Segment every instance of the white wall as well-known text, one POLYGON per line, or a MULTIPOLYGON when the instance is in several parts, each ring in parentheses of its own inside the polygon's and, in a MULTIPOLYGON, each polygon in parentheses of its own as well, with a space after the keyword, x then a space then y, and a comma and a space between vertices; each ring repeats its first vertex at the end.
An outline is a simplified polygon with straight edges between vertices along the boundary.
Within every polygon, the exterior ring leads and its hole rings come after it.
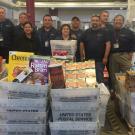
POLYGON ((85 8, 80 9, 82 8, 74 8, 76 9, 72 8, 69 9, 67 8, 63 9, 59 9, 58 14, 60 18, 60 20, 65 21, 70 21, 71 20, 73 16, 78 16, 79 17, 81 21, 86 22, 90 21, 90 16, 94 14, 97 14, 102 10, 98 9, 94 10, 87 8, 83 9, 85 8))
MULTIPOLYGON (((12 13, 13 9, 12 8, 8 8, 2 5, 3 9, 4 7, 6 11, 6 17, 12 19, 13 17, 13 11, 12 13)), ((1 4, 0 6, 1 8, 1 4)))
POLYGON ((40 9, 36 9, 35 16, 36 25, 39 27, 43 26, 42 25, 43 16, 49 13, 49 10, 46 8, 38 8, 40 9))
MULTIPOLYGON (((71 22, 70 21, 73 16, 78 16, 82 22, 90 22, 90 16, 91 16, 95 14, 99 14, 103 9, 98 9, 82 8, 83 9, 79 8, 62 8, 58 9, 58 15, 61 21, 71 22)), ((46 8, 37 8, 35 12, 35 17, 36 23, 39 27, 41 26, 41 22, 44 15, 49 13, 49 10, 46 8)), ((12 9, 8 9, 7 12, 7 17, 10 18, 15 18, 13 19, 18 20, 18 16, 20 12, 27 12, 25 11, 27 10, 22 8, 18 10, 14 10, 14 12, 12 12, 12 9)), ((108 10, 110 14, 110 21, 112 21, 112 20, 116 14, 121 14, 125 17, 127 17, 127 10, 108 10)))
POLYGON ((124 16, 126 20, 127 18, 127 10, 108 10, 110 15, 110 21, 112 21, 112 20, 116 15, 120 14, 124 16))
MULTIPOLYGON (((70 22, 73 16, 78 16, 80 18, 81 22, 83 22, 81 26, 82 28, 87 29, 89 27, 90 23, 89 24, 90 20, 90 17, 93 15, 97 15, 102 11, 104 10, 102 9, 96 9, 84 8, 86 9, 82 8, 83 9, 79 8, 81 9, 59 9, 58 15, 59 15, 61 22, 62 20, 62 24, 65 23, 69 23, 70 25, 70 22)), ((115 15, 116 16, 118 14, 119 14, 123 15, 126 19, 127 15, 126 17, 127 13, 127 10, 106 10, 108 11, 110 15, 109 19, 110 23, 113 19, 115 15)))
MULTIPOLYGON (((44 15, 47 14, 48 14, 48 9, 43 8, 40 8, 36 9, 35 13, 35 17, 36 25, 38 25, 40 27, 41 26, 41 22, 44 15)), ((18 18, 20 13, 22 12, 26 12, 26 9, 25 8, 21 8, 17 10, 14 10, 13 15, 14 20, 17 21, 18 24, 18 18)))
MULTIPOLYGON (((90 20, 90 16, 97 14, 98 14, 104 9, 92 9, 86 8, 88 9, 59 9, 59 14, 60 20, 65 21, 70 21, 73 16, 77 16, 80 17, 81 21, 85 22, 89 22, 90 20)), ((110 15, 110 21, 113 19, 116 14, 121 14, 125 17, 126 17, 127 11, 128 10, 108 10, 110 15)))

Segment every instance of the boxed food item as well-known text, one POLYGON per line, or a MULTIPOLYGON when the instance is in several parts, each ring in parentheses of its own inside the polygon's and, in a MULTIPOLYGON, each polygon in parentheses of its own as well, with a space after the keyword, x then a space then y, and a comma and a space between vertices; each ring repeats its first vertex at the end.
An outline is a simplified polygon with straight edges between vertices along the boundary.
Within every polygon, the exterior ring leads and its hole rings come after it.
POLYGON ((126 75, 125 85, 128 91, 135 92, 135 71, 128 71, 127 70, 126 75))
POLYGON ((126 77, 126 73, 115 73, 116 80, 124 81, 125 82, 126 77))
POLYGON ((9 57, 8 72, 8 81, 13 81, 25 68, 29 67, 29 59, 31 55, 32 57, 33 53, 25 52, 10 51, 9 53, 9 57))
POLYGON ((85 78, 79 78, 77 79, 66 79, 66 88, 86 88, 88 86, 86 82, 85 78))
POLYGON ((66 87, 67 88, 82 88, 91 87, 95 87, 96 83, 95 65, 95 61, 91 60, 89 61, 74 63, 66 63, 65 70, 66 87))
POLYGON ((33 70, 30 68, 25 68, 14 78, 13 82, 23 83, 26 82, 27 78, 32 74, 33 70))
POLYGON ((32 70, 33 71, 31 75, 27 80, 26 82, 31 82, 33 84, 38 84, 43 85, 48 84, 49 72, 48 65, 49 67, 50 61, 50 57, 37 56, 35 55, 33 56, 31 56, 29 60, 29 66, 32 70))
POLYGON ((65 88, 65 82, 64 75, 62 67, 62 66, 63 65, 53 64, 49 66, 49 71, 51 84, 51 88, 54 89, 65 88))
POLYGON ((51 46, 52 56, 56 58, 65 59, 73 59, 75 55, 76 51, 77 46, 76 48, 77 42, 76 40, 51 40, 50 42, 51 46))

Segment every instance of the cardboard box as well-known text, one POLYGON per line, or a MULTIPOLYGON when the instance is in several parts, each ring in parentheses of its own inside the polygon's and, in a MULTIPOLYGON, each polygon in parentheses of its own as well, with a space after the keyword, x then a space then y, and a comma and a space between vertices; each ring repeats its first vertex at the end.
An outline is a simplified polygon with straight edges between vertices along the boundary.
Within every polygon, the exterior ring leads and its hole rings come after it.
POLYGON ((135 92, 135 71, 127 71, 126 74, 125 86, 128 91, 135 92))

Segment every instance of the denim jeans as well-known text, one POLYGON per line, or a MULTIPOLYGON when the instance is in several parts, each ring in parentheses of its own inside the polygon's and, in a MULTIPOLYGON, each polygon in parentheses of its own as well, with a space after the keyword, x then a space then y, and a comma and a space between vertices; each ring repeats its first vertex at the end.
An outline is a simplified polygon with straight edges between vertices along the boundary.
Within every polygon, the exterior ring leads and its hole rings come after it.
POLYGON ((104 83, 104 74, 103 73, 105 65, 101 62, 99 62, 95 61, 96 75, 96 81, 99 83, 104 83))

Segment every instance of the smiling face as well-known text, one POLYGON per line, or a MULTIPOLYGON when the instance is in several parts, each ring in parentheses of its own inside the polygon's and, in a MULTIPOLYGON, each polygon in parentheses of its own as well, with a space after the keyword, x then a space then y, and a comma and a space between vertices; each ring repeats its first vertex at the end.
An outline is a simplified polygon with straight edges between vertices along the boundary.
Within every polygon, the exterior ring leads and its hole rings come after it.
POLYGON ((61 31, 62 35, 62 36, 66 37, 70 35, 70 28, 69 27, 65 25, 66 26, 63 26, 61 31))
POLYGON ((45 16, 43 19, 43 25, 46 29, 50 29, 52 27, 53 23, 52 18, 49 16, 45 16))
POLYGON ((24 31, 26 35, 27 35, 31 34, 33 30, 32 26, 28 23, 27 22, 24 26, 24 31))
POLYGON ((117 29, 121 29, 124 23, 124 19, 123 16, 116 16, 114 19, 114 28, 117 29))
POLYGON ((0 21, 3 21, 5 18, 6 12, 4 8, 0 8, 0 21))
POLYGON ((100 27, 100 18, 97 16, 93 16, 91 19, 91 24, 92 28, 96 29, 100 27))

